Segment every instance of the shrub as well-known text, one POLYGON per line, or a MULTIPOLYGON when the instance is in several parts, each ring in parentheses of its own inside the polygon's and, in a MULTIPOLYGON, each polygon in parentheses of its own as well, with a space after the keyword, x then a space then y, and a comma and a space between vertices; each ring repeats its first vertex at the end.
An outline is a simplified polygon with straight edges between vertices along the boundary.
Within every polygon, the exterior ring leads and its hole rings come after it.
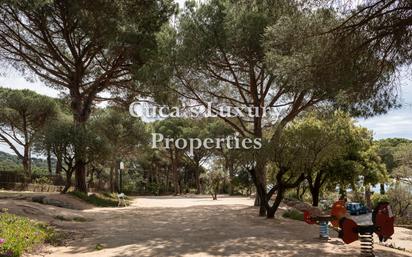
POLYGON ((148 191, 152 194, 158 196, 160 193, 160 188, 159 184, 158 184, 154 182, 150 183, 148 185, 148 191))
POLYGON ((43 177, 39 177, 35 179, 34 179, 33 183, 35 184, 46 185, 53 185, 53 181, 49 178, 44 176, 43 177))
POLYGON ((68 193, 82 200, 99 207, 116 207, 118 204, 118 200, 114 197, 107 194, 106 195, 94 194, 89 195, 85 193, 77 191, 73 191, 73 192, 68 193))
POLYGON ((201 179, 205 182, 206 188, 206 192, 207 192, 212 195, 212 200, 217 200, 217 195, 219 191, 221 183, 227 179, 226 175, 224 171, 220 169, 214 169, 212 170, 207 172, 201 175, 201 179))
POLYGON ((383 194, 374 193, 371 198, 373 208, 376 207, 379 202, 390 202, 389 196, 387 194, 381 195, 383 194))
POLYGON ((395 183, 389 189, 385 195, 377 194, 372 195, 372 201, 374 208, 378 202, 389 202, 393 212, 396 217, 396 223, 399 224, 407 225, 411 224, 412 202, 412 187, 405 184, 395 183))
POLYGON ((32 249, 34 246, 45 242, 49 242, 53 240, 54 233, 54 229, 51 228, 42 223, 35 222, 27 218, 18 216, 12 214, 6 213, 0 213, 0 256, 14 257, 18 257, 22 255, 25 251, 32 249))
POLYGON ((412 211, 412 186, 405 184, 399 183, 395 183, 387 192, 387 196, 388 194, 390 204, 395 215, 399 218, 405 218, 409 216, 410 219, 410 214, 412 211))
POLYGON ((282 217, 290 219, 302 221, 304 220, 303 213, 297 210, 293 209, 288 209, 290 210, 285 211, 282 216, 282 217))
POLYGON ((37 177, 39 178, 34 179, 33 183, 39 185, 40 185, 40 190, 43 191, 48 191, 46 190, 49 185, 53 185, 53 181, 49 178, 44 176, 41 177, 37 177))

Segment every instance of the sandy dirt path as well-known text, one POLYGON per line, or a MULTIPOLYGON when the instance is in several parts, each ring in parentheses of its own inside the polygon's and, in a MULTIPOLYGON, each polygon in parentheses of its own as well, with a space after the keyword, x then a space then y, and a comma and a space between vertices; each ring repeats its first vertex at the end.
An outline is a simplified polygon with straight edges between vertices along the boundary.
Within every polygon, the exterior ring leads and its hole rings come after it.
MULTIPOLYGON (((319 228, 315 225, 308 225, 302 222, 280 218, 269 220, 256 216, 257 210, 252 206, 253 199, 237 197, 222 197, 215 201, 211 200, 209 196, 197 196, 193 197, 141 197, 134 199, 131 206, 124 208, 93 208, 79 211, 71 211, 71 214, 81 215, 95 221, 80 223, 58 221, 58 225, 75 230, 79 232, 75 240, 71 241, 64 247, 49 247, 45 249, 45 253, 30 256, 64 257, 68 256, 83 257, 99 257, 114 256, 118 257, 139 256, 283 256, 302 256, 306 257, 341 256, 351 257, 359 256, 359 244, 344 245, 335 232, 331 232, 331 239, 327 242, 318 239, 319 228), (102 245, 103 249, 96 250, 97 244, 102 245)), ((412 254, 377 245, 374 246, 378 257, 395 256, 412 256, 412 254)), ((59 210, 53 207, 54 212, 59 210)))

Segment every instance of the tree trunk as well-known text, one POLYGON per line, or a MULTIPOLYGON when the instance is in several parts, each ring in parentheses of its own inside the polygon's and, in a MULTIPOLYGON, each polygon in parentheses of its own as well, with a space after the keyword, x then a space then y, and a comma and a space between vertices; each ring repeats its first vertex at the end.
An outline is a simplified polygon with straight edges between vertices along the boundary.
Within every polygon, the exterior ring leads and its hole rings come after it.
POLYGON ((384 195, 386 190, 385 189, 385 185, 386 184, 382 183, 380 185, 380 194, 384 195))
POLYGON ((94 173, 94 169, 93 168, 91 169, 88 170, 89 175, 88 173, 89 178, 88 187, 91 188, 89 187, 94 187, 94 175, 93 177, 94 173))
POLYGON ((365 187, 365 197, 366 205, 369 210, 372 210, 372 206, 371 197, 370 185, 368 184, 366 184, 365 187))
POLYGON ((200 167, 197 165, 195 169, 195 176, 196 190, 196 194, 200 194, 201 192, 200 176, 200 167))
POLYGON ((261 200, 259 195, 256 189, 256 193, 254 202, 254 206, 261 206, 261 200))
POLYGON ((78 191, 82 192, 87 193, 86 174, 86 164, 81 157, 80 159, 76 159, 75 178, 76 183, 75 186, 75 190, 78 191))
POLYGON ((85 162, 83 157, 77 157, 75 161, 76 165, 75 172, 75 179, 76 183, 75 186, 75 190, 78 191, 82 192, 87 193, 86 174, 86 162, 85 162))
POLYGON ((266 216, 266 210, 268 202, 271 199, 267 199, 266 181, 265 164, 262 160, 258 159, 256 165, 255 169, 250 170, 250 172, 256 188, 256 191, 255 206, 259 206, 259 216, 266 216))
POLYGON ((303 200, 303 198, 306 192, 307 188, 308 187, 303 186, 302 191, 299 196, 298 196, 300 200, 303 200))
POLYGON ((114 191, 120 193, 119 180, 119 170, 120 172, 119 166, 119 162, 116 162, 116 166, 114 170, 115 174, 114 179, 114 191))
MULTIPOLYGON (((268 205, 268 201, 270 200, 267 196, 267 194, 266 185, 261 182, 261 180, 257 179, 256 186, 256 192, 260 206, 259 204, 259 216, 266 216, 266 213, 268 205)), ((255 201, 256 203, 256 200, 255 201)))
POLYGON ((351 187, 355 197, 355 201, 359 201, 360 200, 360 196, 357 188, 354 182, 352 180, 351 185, 351 187))
POLYGON ((31 182, 32 175, 31 168, 31 154, 30 147, 29 145, 25 145, 24 148, 24 153, 22 162, 26 180, 27 182, 31 182))
POLYGON ((169 164, 166 168, 166 184, 165 189, 166 193, 169 193, 169 178, 170 168, 169 164))
POLYGON ((339 199, 341 199, 341 200, 346 198, 346 189, 341 185, 339 185, 339 199))
POLYGON ((59 152, 56 156, 56 167, 55 171, 56 175, 61 175, 62 171, 62 154, 60 153, 59 152))
POLYGON ((114 191, 114 181, 113 177, 114 173, 113 175, 114 170, 114 166, 113 164, 110 168, 109 178, 110 182, 110 190, 112 194, 114 191))
POLYGON ((233 184, 234 170, 233 163, 231 163, 233 162, 229 163, 229 191, 229 195, 234 195, 234 188, 233 184))
POLYGON ((300 190, 301 188, 299 185, 296 189, 296 198, 299 200, 301 200, 300 194, 301 194, 300 190))
POLYGON ((67 167, 69 168, 66 171, 66 181, 65 186, 61 193, 65 194, 70 188, 72 184, 71 180, 72 180, 73 169, 72 171, 71 167, 67 167))
MULTIPOLYGON (((91 111, 91 107, 92 101, 89 99, 85 99, 81 94, 79 88, 77 84, 72 87, 70 91, 71 101, 71 107, 75 126, 79 131, 81 133, 86 130, 86 123, 90 116, 91 111)), ((83 145, 79 145, 81 146, 76 146, 74 150, 75 154, 75 171, 74 169, 76 183, 74 188, 78 191, 82 192, 87 193, 86 172, 86 166, 87 162, 85 152, 87 146, 83 145)))
POLYGON ((319 201, 320 191, 322 184, 321 182, 322 174, 321 172, 317 173, 316 175, 314 183, 311 176, 308 176, 307 180, 309 185, 310 193, 311 191, 312 201, 312 206, 318 207, 317 206, 319 205, 319 201))
POLYGON ((284 194, 284 190, 283 188, 279 188, 277 191, 276 197, 273 205, 269 208, 268 208, 266 217, 269 219, 273 219, 275 216, 275 214, 283 199, 284 194))
POLYGON ((317 207, 318 207, 319 203, 319 199, 320 189, 319 187, 315 187, 315 189, 314 187, 312 191, 311 189, 312 201, 312 206, 317 207))
POLYGON ((174 188, 174 195, 179 195, 181 192, 179 181, 179 177, 177 165, 177 154, 174 149, 170 150, 170 154, 172 169, 172 173, 174 188))
POLYGON ((47 149, 47 160, 48 172, 51 176, 52 174, 52 168, 51 157, 51 153, 50 149, 47 149))

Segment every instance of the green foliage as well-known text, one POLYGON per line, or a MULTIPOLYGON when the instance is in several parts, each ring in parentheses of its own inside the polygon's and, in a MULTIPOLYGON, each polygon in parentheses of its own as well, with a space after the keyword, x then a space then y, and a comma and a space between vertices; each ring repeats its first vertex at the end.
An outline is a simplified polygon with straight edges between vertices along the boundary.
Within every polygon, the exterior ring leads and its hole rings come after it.
POLYGON ((411 141, 407 139, 399 138, 387 138, 389 139, 384 139, 376 141, 375 142, 378 148, 378 152, 383 162, 384 162, 389 173, 390 174, 392 173, 393 169, 397 166, 394 155, 400 145, 409 144, 411 143, 411 141))
POLYGON ((102 244, 98 243, 97 245, 96 243, 95 250, 98 251, 105 249, 104 248, 104 246, 102 244))
MULTIPOLYGON (((0 151, 0 171, 21 172, 23 172, 23 168, 21 162, 21 160, 15 155, 10 154, 3 152, 0 151)), ((48 173, 47 166, 47 161, 44 159, 32 157, 31 159, 32 163, 32 168, 33 174, 46 174, 48 173)), ((56 165, 54 160, 52 160, 52 161, 52 166, 56 165)))
POLYGON ((236 191, 240 192, 243 194, 249 194, 251 193, 251 189, 253 186, 253 181, 249 173, 246 169, 240 169, 233 177, 231 182, 233 186, 234 186, 236 191))
POLYGON ((111 152, 110 145, 103 136, 97 133, 94 129, 93 125, 87 124, 81 127, 74 126, 71 119, 67 115, 62 115, 60 118, 51 123, 45 128, 44 133, 43 141, 41 145, 46 148, 50 149, 57 156, 59 154, 66 165, 64 167, 68 173, 70 172, 74 164, 75 154, 83 156, 85 162, 89 163, 95 160, 106 158, 111 152))
POLYGON ((139 145, 144 145, 148 143, 149 137, 144 123, 129 114, 123 110, 115 108, 107 108, 96 113, 92 116, 89 129, 98 135, 98 136, 105 141, 105 145, 109 151, 116 154, 111 161, 116 161, 114 160, 125 158, 136 150, 139 145))
POLYGON ((58 112, 58 108, 55 99, 35 93, 34 91, 26 90, 16 90, 0 88, 0 142, 7 144, 12 151, 17 155, 22 162, 25 175, 30 179, 32 174, 31 165, 31 149, 34 143, 40 136, 42 130, 47 123, 50 122, 56 118, 58 112), (19 147, 23 148, 23 151, 19 149, 19 147))
POLYGON ((4 243, 0 243, 0 256, 15 257, 19 257, 25 252, 32 249, 36 245, 46 242, 52 242, 54 237, 55 233, 53 229, 40 223, 37 223, 26 218, 7 213, 0 213, 0 238, 5 240, 4 243))
POLYGON ((295 220, 302 221, 304 220, 303 213, 297 210, 293 209, 287 209, 282 215, 282 217, 295 220))
POLYGON ((48 122, 56 117, 58 109, 56 102, 53 98, 38 94, 30 90, 20 90, 0 88, 0 106, 2 107, 0 110, 0 125, 4 128, 8 128, 17 129, 17 132, 24 136, 25 131, 32 134, 40 133, 39 129, 41 128, 48 122))
POLYGON ((201 177, 205 183, 206 185, 206 191, 210 194, 212 195, 213 200, 217 200, 217 195, 219 192, 220 186, 222 182, 226 179, 227 179, 225 172, 220 168, 216 166, 211 168, 213 169, 201 175, 201 177))
POLYGON ((81 217, 68 217, 61 215, 58 215, 54 216, 55 219, 63 221, 70 221, 81 222, 85 222, 89 221, 88 219, 81 217))
POLYGON ((340 159, 346 150, 345 139, 351 136, 355 129, 354 121, 346 114, 341 112, 331 113, 319 111, 310 113, 297 120, 284 130, 281 140, 277 146, 281 155, 280 160, 274 159, 281 165, 287 166, 292 171, 299 173, 302 172, 315 173, 319 171, 334 160, 340 159))
MULTIPOLYGON (((227 106, 265 108, 271 109, 272 115, 264 118, 260 111, 256 118, 238 117, 231 119, 220 117, 241 135, 262 138, 269 142, 264 148, 249 154, 251 171, 256 173, 256 185, 265 188, 265 166, 273 157, 282 155, 283 148, 279 147, 277 152, 272 151, 285 127, 303 112, 313 107, 322 106, 337 107, 359 116, 369 116, 379 113, 383 113, 397 105, 395 94, 396 88, 392 80, 395 68, 393 63, 384 61, 373 49, 362 47, 354 51, 367 32, 355 34, 343 39, 326 32, 334 28, 342 18, 331 8, 316 6, 319 8, 302 8, 299 1, 278 0, 274 1, 237 1, 214 0, 210 1, 191 1, 178 17, 178 22, 174 32, 165 33, 163 42, 171 51, 166 52, 160 63, 170 65, 175 68, 161 74, 169 72, 170 80, 162 79, 164 87, 171 88, 188 101, 194 104, 204 105, 210 101, 216 106, 227 106)), ((288 187, 292 187, 302 179, 303 172, 296 168, 308 159, 297 158, 296 165, 292 160, 293 153, 284 153, 289 157, 287 166, 273 165, 272 169, 276 175, 277 184, 288 180, 288 187), (286 176, 292 172, 298 177, 295 183, 289 183, 295 178, 286 176), (279 170, 290 172, 278 173, 279 170)), ((290 149, 295 148, 291 142, 290 149)), ((300 153, 305 152, 301 147, 300 153)), ((155 68, 152 73, 157 74, 155 68)))
POLYGON ((159 184, 155 183, 156 182, 152 182, 148 184, 147 187, 148 191, 152 194, 155 195, 159 195, 160 193, 160 188, 159 184))
POLYGON ((53 184, 52 180, 50 178, 46 177, 41 177, 34 179, 33 182, 35 184, 45 185, 49 185, 53 184))
MULTIPOLYGON (((117 100, 129 100, 134 98, 138 89, 139 84, 133 78, 132 70, 138 70, 155 53, 156 45, 156 34, 175 11, 175 6, 172 0, 141 1, 114 1, 98 0, 93 2, 80 0, 66 1, 45 1, 41 0, 25 1, 3 0, 0 4, 0 31, 3 36, 0 42, 0 55, 8 64, 12 65, 20 71, 26 71, 36 75, 47 85, 68 94, 67 100, 70 104, 70 108, 76 129, 81 129, 89 119, 97 99, 103 91, 117 100)), ((90 159, 87 152, 89 143, 85 146, 77 144, 75 148, 76 155, 75 162, 77 171, 84 169, 90 159)), ((76 188, 82 191, 87 191, 85 174, 78 171, 76 188)), ((81 137, 90 131, 76 131, 77 135, 76 139, 82 140, 89 139, 92 135, 81 137)))
POLYGON ((399 144, 393 155, 396 167, 394 169, 392 175, 393 177, 411 185, 412 185, 412 143, 411 142, 407 143, 399 144))
POLYGON ((74 196, 75 196, 80 199, 93 205, 100 207, 116 207, 118 206, 118 202, 116 198, 114 196, 95 194, 88 195, 87 193, 76 191, 70 192, 70 194, 74 196))
POLYGON ((16 155, 12 155, 4 152, 0 152, 0 170, 3 171, 10 171, 23 172, 23 168, 21 164, 21 162, 16 155))
MULTIPOLYGON (((294 103, 293 96, 301 94, 316 100, 342 107, 357 115, 371 115, 384 112, 388 109, 396 106, 395 87, 390 79, 394 72, 393 63, 380 61, 373 49, 363 47, 354 52, 354 47, 364 39, 366 33, 359 33, 343 39, 325 32, 334 28, 339 22, 338 15, 331 9, 322 7, 302 10, 294 1, 248 1, 236 2, 221 0, 215 0, 204 3, 188 5, 180 15, 175 37, 170 38, 176 42, 172 48, 175 55, 172 59, 178 70, 176 76, 185 79, 184 73, 190 75, 190 84, 187 80, 175 86, 178 90, 195 99, 201 98, 199 102, 217 98, 220 103, 233 104, 232 98, 244 105, 255 103, 252 94, 239 92, 237 83, 243 86, 250 84, 248 73, 258 69, 255 79, 259 77, 259 72, 264 72, 268 77, 262 81, 270 92, 282 92, 283 100, 290 99, 294 103), (183 90, 189 87, 195 93, 183 90)), ((265 94, 257 96, 265 98, 265 94)), ((265 99, 269 102, 271 98, 265 99)))
POLYGON ((387 194, 381 195, 383 194, 374 193, 371 198, 373 208, 376 207, 379 202, 390 202, 390 199, 388 195, 387 194))

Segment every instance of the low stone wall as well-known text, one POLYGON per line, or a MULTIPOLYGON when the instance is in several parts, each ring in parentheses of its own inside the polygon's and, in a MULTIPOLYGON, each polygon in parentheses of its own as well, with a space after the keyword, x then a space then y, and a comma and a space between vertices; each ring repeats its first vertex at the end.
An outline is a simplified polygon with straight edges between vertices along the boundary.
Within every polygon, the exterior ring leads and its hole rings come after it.
POLYGON ((19 191, 23 191, 42 192, 60 192, 63 190, 64 186, 59 186, 43 184, 33 184, 13 183, 8 183, 0 182, 0 187, 1 189, 19 191))

